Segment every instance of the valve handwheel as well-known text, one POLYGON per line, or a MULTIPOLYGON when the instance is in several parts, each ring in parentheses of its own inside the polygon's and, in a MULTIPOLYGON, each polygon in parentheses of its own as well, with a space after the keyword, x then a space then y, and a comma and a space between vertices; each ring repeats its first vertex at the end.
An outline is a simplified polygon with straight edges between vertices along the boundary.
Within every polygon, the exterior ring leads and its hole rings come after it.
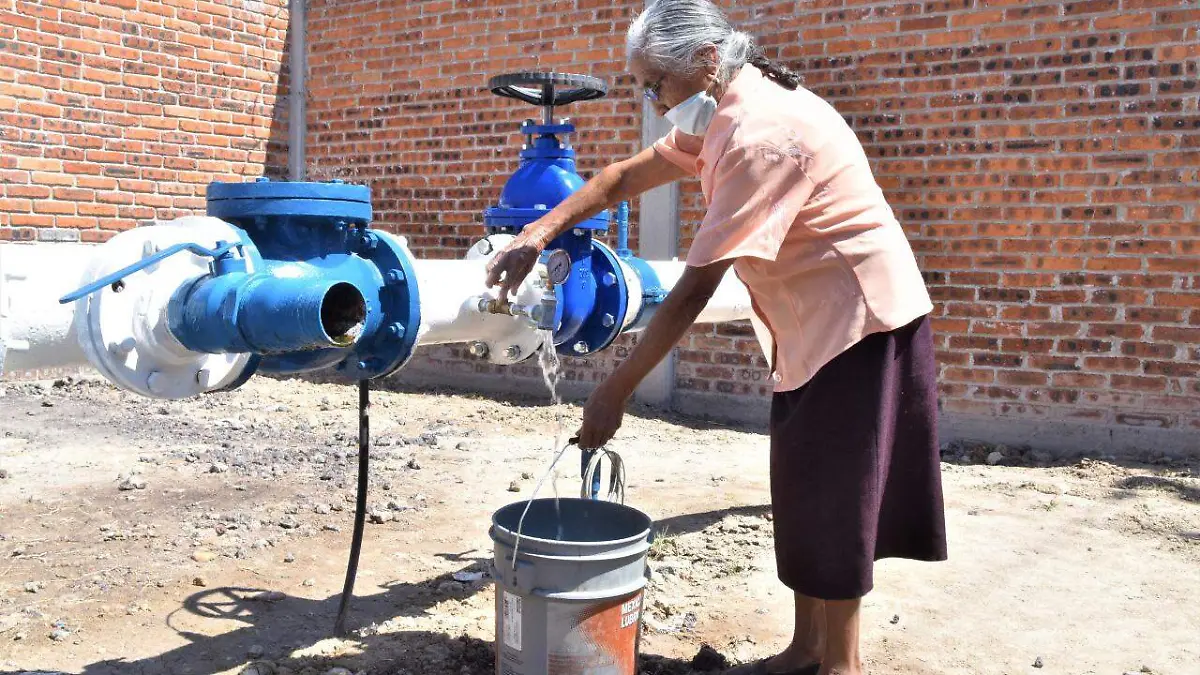
POLYGON ((607 87, 603 80, 590 76, 556 73, 521 72, 494 76, 489 81, 489 87, 494 94, 505 97, 514 98, 537 106, 548 107, 563 106, 575 102, 593 100, 607 95, 607 87))

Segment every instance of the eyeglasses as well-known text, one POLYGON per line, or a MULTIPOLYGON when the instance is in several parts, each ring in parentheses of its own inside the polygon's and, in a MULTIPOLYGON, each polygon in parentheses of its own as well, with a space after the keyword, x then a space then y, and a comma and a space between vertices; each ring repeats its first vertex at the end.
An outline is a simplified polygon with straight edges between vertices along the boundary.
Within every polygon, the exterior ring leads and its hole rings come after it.
POLYGON ((653 84, 645 87, 643 94, 646 99, 652 101, 657 101, 659 97, 661 88, 663 81, 665 78, 661 78, 653 84))

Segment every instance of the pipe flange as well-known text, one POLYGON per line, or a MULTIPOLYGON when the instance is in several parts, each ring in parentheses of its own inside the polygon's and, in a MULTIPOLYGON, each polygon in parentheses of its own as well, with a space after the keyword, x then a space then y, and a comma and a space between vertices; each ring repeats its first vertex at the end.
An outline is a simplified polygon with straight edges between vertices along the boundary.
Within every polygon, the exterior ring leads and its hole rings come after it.
POLYGON ((257 219, 265 221, 284 218, 313 218, 364 226, 372 220, 372 209, 369 186, 346 184, 339 180, 326 183, 312 182, 279 182, 260 179, 250 182, 236 183, 214 182, 208 186, 206 196, 208 214, 248 227, 257 219))
MULTIPOLYGON (((176 291, 209 274, 210 259, 186 251, 162 260, 150 268, 135 272, 118 282, 78 300, 80 343, 90 362, 108 379, 121 387, 150 398, 181 399, 235 385, 251 376, 258 360, 246 353, 212 354, 190 351, 177 341, 168 328, 169 307, 176 291)), ((114 236, 102 247, 83 278, 85 284, 112 273, 157 250, 188 241, 215 248, 219 242, 243 241, 247 252, 255 250, 242 231, 218 219, 205 216, 189 216, 166 223, 136 228, 114 236)), ((260 264, 256 254, 246 260, 248 271, 260 264)))
MULTIPOLYGON (((527 360, 536 355, 545 341, 544 337, 534 324, 534 317, 497 315, 491 320, 496 321, 507 319, 510 324, 510 329, 483 342, 487 348, 483 357, 490 363, 498 365, 513 365, 527 360)), ((544 287, 542 277, 546 275, 545 265, 539 262, 533 271, 522 283, 516 294, 514 305, 536 307, 549 289, 544 287)), ((465 260, 477 260, 485 265, 516 238, 512 234, 501 233, 489 235, 472 245, 465 256, 465 260)))
POLYGON ((663 287, 656 271, 646 260, 633 256, 625 256, 620 259, 635 274, 630 278, 631 290, 631 298, 639 298, 636 311, 631 314, 627 321, 627 331, 631 332, 643 330, 653 317, 658 307, 668 294, 668 290, 663 287), (636 282, 637 290, 633 290, 636 282))
POLYGON ((559 353, 568 356, 585 356, 607 349, 625 328, 630 299, 630 278, 617 255, 607 246, 601 242, 592 240, 591 270, 596 280, 595 301, 592 309, 570 339, 559 346, 559 353))
POLYGON ((408 248, 406 238, 380 231, 371 231, 364 234, 364 242, 358 254, 378 268, 383 282, 378 291, 380 307, 384 319, 378 330, 356 344, 351 357, 338 365, 339 372, 357 379, 373 379, 390 375, 402 368, 411 359, 416 347, 421 319, 420 294, 412 255, 408 248))

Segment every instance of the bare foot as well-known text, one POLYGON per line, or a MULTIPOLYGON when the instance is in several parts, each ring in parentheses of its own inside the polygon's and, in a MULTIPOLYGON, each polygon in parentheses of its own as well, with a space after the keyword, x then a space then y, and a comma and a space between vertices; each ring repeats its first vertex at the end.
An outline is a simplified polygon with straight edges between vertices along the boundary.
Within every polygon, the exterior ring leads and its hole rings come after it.
POLYGON ((772 675, 778 674, 797 675, 817 675, 820 665, 818 658, 807 656, 800 656, 798 651, 789 649, 780 654, 763 661, 757 661, 736 667, 725 672, 724 675, 772 675))
POLYGON ((867 675, 861 667, 841 666, 822 666, 818 674, 819 675, 867 675))
POLYGON ((820 665, 820 651, 813 652, 790 646, 782 652, 767 661, 767 673, 790 673, 801 668, 820 665))

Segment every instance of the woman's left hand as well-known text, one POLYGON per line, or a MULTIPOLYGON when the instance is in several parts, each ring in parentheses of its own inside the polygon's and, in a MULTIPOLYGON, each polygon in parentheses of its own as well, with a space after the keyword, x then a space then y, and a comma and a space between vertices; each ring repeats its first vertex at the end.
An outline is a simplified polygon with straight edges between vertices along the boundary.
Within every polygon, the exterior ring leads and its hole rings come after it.
POLYGON ((577 432, 578 446, 582 449, 596 449, 605 446, 613 437, 622 424, 623 415, 631 393, 613 384, 611 377, 594 390, 584 407, 582 428, 577 432))

